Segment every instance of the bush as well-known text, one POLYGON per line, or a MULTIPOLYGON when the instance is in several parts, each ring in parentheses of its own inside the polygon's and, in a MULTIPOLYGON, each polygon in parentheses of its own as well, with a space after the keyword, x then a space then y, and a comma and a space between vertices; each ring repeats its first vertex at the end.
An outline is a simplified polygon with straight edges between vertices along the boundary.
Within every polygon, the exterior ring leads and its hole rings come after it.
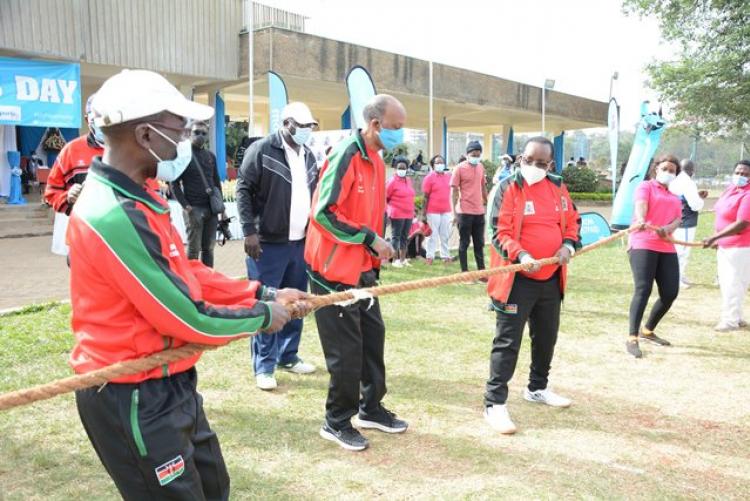
POLYGON ((584 166, 568 166, 563 169, 562 176, 564 181, 567 186, 569 191, 578 193, 583 192, 594 192, 597 190, 598 182, 598 175, 591 168, 584 166))
POLYGON ((492 186, 492 180, 500 164, 494 162, 486 159, 481 161, 485 171, 486 185, 487 183, 488 189, 492 186))
POLYGON ((611 202, 613 198, 611 192, 603 193, 605 192, 571 192, 571 196, 574 201, 604 201, 611 202))

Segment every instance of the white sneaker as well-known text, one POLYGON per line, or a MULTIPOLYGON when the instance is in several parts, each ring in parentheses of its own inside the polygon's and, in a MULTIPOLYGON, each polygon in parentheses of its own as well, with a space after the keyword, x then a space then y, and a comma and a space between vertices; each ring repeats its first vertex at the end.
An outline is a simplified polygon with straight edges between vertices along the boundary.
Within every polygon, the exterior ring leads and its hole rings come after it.
POLYGON ((495 430, 502 434, 514 434, 517 430, 515 425, 511 419, 506 404, 496 404, 485 408, 484 413, 485 421, 495 430))
POLYGON ((404 266, 404 264, 399 260, 395 260, 392 262, 392 266, 395 268, 403 268, 404 266))
POLYGON ((719 332, 728 332, 737 330, 741 327, 737 326, 734 326, 726 323, 720 322, 714 327, 714 331, 719 332))
POLYGON ((265 391, 269 391, 277 388, 277 383, 276 379, 273 374, 264 373, 256 375, 256 386, 260 389, 265 391))
POLYGON ((314 365, 305 362, 300 359, 298 361, 292 364, 282 365, 277 365, 280 369, 296 374, 310 374, 316 372, 316 368, 314 365))
POLYGON ((406 267, 411 267, 412 265, 408 259, 406 259, 401 263, 406 267))
POLYGON ((570 406, 572 402, 570 399, 560 396, 548 389, 539 390, 532 392, 525 388, 523 396, 527 401, 545 404, 554 407, 565 408, 570 406))
POLYGON ((684 281, 680 281, 679 286, 682 289, 687 289, 691 288, 691 283, 684 281))

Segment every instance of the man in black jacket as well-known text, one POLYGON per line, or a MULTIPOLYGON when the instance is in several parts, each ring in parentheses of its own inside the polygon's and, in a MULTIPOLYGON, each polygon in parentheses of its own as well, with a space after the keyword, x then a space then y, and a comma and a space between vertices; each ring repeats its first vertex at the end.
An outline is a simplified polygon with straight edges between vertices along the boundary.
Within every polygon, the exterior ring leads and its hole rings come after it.
MULTIPOLYGON (((307 281, 304 257, 305 235, 310 213, 311 197, 317 182, 318 171, 315 156, 306 145, 317 122, 306 105, 296 102, 287 105, 282 112, 283 125, 281 129, 254 143, 247 150, 238 174, 236 190, 240 221, 242 225, 249 276, 255 264, 260 276, 252 279, 260 279, 268 286, 280 288, 291 287, 306 291, 307 281)), ((256 385, 262 390, 274 390, 277 384, 274 374, 276 367, 298 374, 314 373, 315 367, 302 361, 297 354, 304 321, 300 319, 288 322, 282 330, 274 334, 259 334, 251 339, 256 385)))
POLYGON ((218 215, 211 212, 208 192, 215 186, 221 190, 221 182, 218 174, 215 155, 211 151, 204 149, 208 136, 208 125, 204 122, 194 122, 191 127, 192 152, 193 158, 183 174, 171 184, 173 194, 182 207, 187 234, 188 244, 187 254, 189 259, 200 259, 206 266, 213 267, 214 258, 213 253, 218 222, 218 215))

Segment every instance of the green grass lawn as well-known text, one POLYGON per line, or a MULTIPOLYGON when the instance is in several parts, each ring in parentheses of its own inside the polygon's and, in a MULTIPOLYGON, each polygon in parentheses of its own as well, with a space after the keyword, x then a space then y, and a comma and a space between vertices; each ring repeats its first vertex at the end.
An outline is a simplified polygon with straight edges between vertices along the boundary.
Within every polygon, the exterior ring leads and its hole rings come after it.
MULTIPOLYGON (((207 416, 219 435, 232 481, 232 499, 513 498, 572 498, 640 499, 685 498, 746 499, 750 496, 750 378, 750 330, 718 335, 711 330, 719 316, 719 290, 714 286, 715 260, 713 251, 694 250, 688 273, 697 286, 683 292, 657 332, 675 344, 669 348, 645 346, 645 359, 636 360, 626 354, 627 312, 632 286, 625 248, 617 244, 573 260, 551 380, 552 387, 575 400, 571 409, 557 410, 525 402, 520 395, 527 377, 530 349, 525 338, 508 405, 520 433, 510 437, 494 434, 482 420, 482 401, 494 324, 483 286, 452 286, 382 298, 383 312, 387 327, 386 358, 389 391, 384 403, 410 422, 408 433, 395 437, 368 430, 371 448, 363 453, 350 453, 318 437, 328 380, 313 320, 306 324, 300 354, 323 369, 311 376, 278 375, 280 390, 268 394, 255 388, 245 340, 204 356, 198 367, 207 416)), ((80 426, 72 394, 0 414, 0 499, 112 499, 118 496, 80 426)), ((57 306, 0 318, 0 391, 9 391, 70 374, 66 358, 73 341, 68 329, 69 307, 57 306)), ((384 284, 458 271, 456 265, 417 266, 384 272, 384 284)), ((709 218, 703 217, 699 237, 709 234, 709 218)))

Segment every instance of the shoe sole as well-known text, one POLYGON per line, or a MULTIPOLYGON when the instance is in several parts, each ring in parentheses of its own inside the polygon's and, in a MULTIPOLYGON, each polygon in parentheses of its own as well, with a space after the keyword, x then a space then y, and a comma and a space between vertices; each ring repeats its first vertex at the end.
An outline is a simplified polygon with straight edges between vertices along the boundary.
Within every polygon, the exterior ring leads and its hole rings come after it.
POLYGON ((523 396, 526 401, 528 401, 534 403, 546 405, 555 408, 567 408, 571 406, 573 402, 570 402, 564 405, 554 405, 544 401, 538 400, 535 399, 529 396, 528 396, 525 392, 523 396))
POLYGON ((495 431, 496 431, 501 434, 506 435, 512 435, 516 433, 517 432, 517 428, 515 427, 511 429, 498 429, 493 426, 486 414, 484 416, 485 420, 490 427, 495 431))
POLYGON ((334 442, 344 449, 352 451, 361 451, 366 449, 370 445, 368 444, 361 446, 354 446, 345 443, 340 440, 336 436, 325 430, 322 427, 319 431, 319 435, 324 439, 329 441, 334 442))
POLYGON ((358 418, 358 423, 361 428, 370 429, 375 429, 386 433, 395 434, 404 433, 408 428, 408 426, 401 428, 396 428, 388 427, 379 423, 371 421, 363 420, 358 418))
POLYGON ((267 387, 263 387, 258 385, 256 385, 258 389, 262 390, 263 391, 271 391, 277 388, 278 386, 267 387))

